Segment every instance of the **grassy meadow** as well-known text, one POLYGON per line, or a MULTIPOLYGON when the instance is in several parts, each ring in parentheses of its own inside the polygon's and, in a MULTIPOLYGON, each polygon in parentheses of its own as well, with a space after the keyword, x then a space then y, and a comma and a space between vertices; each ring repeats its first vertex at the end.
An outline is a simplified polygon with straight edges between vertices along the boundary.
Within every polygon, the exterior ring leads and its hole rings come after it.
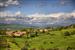
POLYGON ((0 50, 75 50, 75 27, 69 26, 65 27, 55 28, 54 29, 52 28, 48 28, 44 29, 46 28, 43 29, 39 28, 41 29, 27 28, 29 29, 15 30, 16 31, 12 30, 2 30, 0 32, 0 50), (5 33, 8 31, 9 32, 10 31, 14 32, 12 33, 20 31, 21 32, 26 31, 26 34, 20 35, 22 36, 13 35, 13 33, 10 37, 8 34, 5 33))

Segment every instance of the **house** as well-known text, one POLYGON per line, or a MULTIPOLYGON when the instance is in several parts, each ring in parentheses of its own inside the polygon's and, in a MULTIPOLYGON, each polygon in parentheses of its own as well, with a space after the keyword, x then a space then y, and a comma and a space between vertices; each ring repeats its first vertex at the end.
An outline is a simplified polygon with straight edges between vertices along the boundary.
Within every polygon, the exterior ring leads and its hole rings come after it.
POLYGON ((24 31, 22 32, 20 31, 15 31, 17 32, 11 31, 7 31, 6 34, 10 36, 21 36, 26 34, 28 32, 24 31))
POLYGON ((5 33, 9 36, 12 36, 13 31, 8 31, 5 33))
POLYGON ((48 29, 44 29, 45 32, 48 32, 48 29))

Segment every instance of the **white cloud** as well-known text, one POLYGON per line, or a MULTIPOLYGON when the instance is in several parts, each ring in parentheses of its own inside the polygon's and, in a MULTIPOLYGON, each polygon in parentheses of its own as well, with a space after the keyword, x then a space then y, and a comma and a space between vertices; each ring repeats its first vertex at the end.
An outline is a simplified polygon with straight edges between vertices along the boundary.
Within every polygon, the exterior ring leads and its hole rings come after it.
POLYGON ((6 18, 5 21, 12 21, 10 20, 14 21, 17 19, 15 18, 6 18))
POLYGON ((9 0, 5 3, 7 4, 10 5, 8 4, 18 5, 19 4, 18 0, 13 0, 15 1, 11 0, 9 0))
POLYGON ((64 16, 68 17, 73 16, 75 17, 75 10, 71 11, 73 12, 60 12, 56 13, 44 14, 37 13, 29 15, 27 16, 30 17, 53 17, 58 18, 64 16))
POLYGON ((8 11, 2 11, 4 12, 0 12, 0 17, 3 17, 10 16, 10 17, 14 15, 10 12, 8 11))
POLYGON ((64 15, 64 13, 52 13, 54 14, 50 14, 47 16, 54 17, 61 17, 59 16, 64 15))
POLYGON ((46 14, 42 14, 37 13, 33 14, 27 16, 29 17, 58 17, 62 15, 64 15, 64 13, 58 13, 46 14))
POLYGON ((42 14, 37 13, 33 14, 27 16, 29 17, 46 17, 45 14, 42 14))
POLYGON ((0 3, 0 6, 4 6, 4 4, 2 3, 0 3))
POLYGON ((10 11, 2 11, 4 12, 0 12, 0 17, 12 17, 21 16, 22 15, 20 11, 18 11, 14 13, 10 11))
POLYGON ((65 19, 69 19, 67 18, 74 16, 75 18, 75 11, 69 13, 65 13, 61 12, 57 13, 45 14, 41 14, 37 13, 29 15, 23 15, 23 13, 19 11, 17 11, 14 13, 10 11, 2 11, 4 12, 0 12, 0 17, 6 17, 5 20, 5 21, 9 22, 7 21, 15 21, 20 20, 24 22, 26 22, 30 24, 36 23, 40 24, 39 23, 47 21, 48 23, 46 24, 48 24, 51 23, 49 24, 57 23, 61 20, 65 19), (26 17, 25 16, 30 18, 24 19, 18 19, 14 17, 26 17), (46 17, 47 17, 47 18, 46 19, 46 17), (50 19, 50 17, 51 17, 51 18, 50 19), (50 21, 51 21, 51 22, 50 23, 50 21))
POLYGON ((72 1, 70 0, 60 0, 60 5, 71 5, 72 3, 72 1))
POLYGON ((75 9, 71 14, 71 15, 75 17, 75 9))
POLYGON ((20 13, 22 12, 18 11, 14 14, 17 15, 18 15, 18 16, 22 14, 20 13))
POLYGON ((0 6, 4 6, 15 5, 19 5, 19 1, 17 0, 12 1, 14 0, 6 0, 8 1, 0 2, 0 6))
MULTIPOLYGON (((23 14, 21 11, 17 11, 14 13, 13 13, 10 11, 2 11, 4 12, 0 12, 0 17, 7 17, 5 16, 11 17, 15 17, 13 16, 18 17, 18 16, 22 17, 26 17, 24 16, 29 17, 53 17, 58 18, 63 16, 67 16, 65 17, 70 16, 68 17, 73 16, 75 17, 75 11, 69 13, 65 13, 61 12, 57 13, 45 14, 43 14, 39 13, 41 14, 37 13, 28 15, 23 14)), ((35 20, 36 20, 36 18, 32 19, 35 20)))

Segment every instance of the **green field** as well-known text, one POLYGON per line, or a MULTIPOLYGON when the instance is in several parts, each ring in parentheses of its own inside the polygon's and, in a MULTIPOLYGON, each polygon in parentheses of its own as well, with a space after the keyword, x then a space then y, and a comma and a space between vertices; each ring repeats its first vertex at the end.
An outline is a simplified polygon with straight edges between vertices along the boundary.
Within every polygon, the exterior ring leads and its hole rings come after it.
POLYGON ((21 37, 0 36, 0 39, 2 39, 3 37, 4 41, 3 42, 5 45, 8 45, 8 46, 6 46, 6 48, 5 47, 0 47, 0 50, 8 50, 9 49, 9 50, 75 50, 75 28, 63 29, 62 30, 58 30, 56 31, 56 30, 55 31, 49 31, 44 33, 40 33, 40 32, 38 32, 38 36, 32 36, 31 37, 29 36, 28 38, 27 35, 25 35, 21 37), (7 43, 5 44, 5 42, 7 43), (5 40, 6 40, 6 41, 5 40), (7 42, 6 41, 7 41, 7 42))

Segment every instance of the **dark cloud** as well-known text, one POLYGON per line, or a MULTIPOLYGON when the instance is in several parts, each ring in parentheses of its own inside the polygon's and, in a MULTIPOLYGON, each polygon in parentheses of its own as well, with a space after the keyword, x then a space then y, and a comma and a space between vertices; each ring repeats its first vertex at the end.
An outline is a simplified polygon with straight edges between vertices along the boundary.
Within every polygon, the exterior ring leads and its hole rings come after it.
POLYGON ((0 0, 0 11, 4 11, 3 10, 8 8, 6 7, 9 7, 13 5, 19 5, 19 1, 17 0, 0 0))
POLYGON ((9 0, 0 0, 0 4, 1 3, 8 1, 9 0))

